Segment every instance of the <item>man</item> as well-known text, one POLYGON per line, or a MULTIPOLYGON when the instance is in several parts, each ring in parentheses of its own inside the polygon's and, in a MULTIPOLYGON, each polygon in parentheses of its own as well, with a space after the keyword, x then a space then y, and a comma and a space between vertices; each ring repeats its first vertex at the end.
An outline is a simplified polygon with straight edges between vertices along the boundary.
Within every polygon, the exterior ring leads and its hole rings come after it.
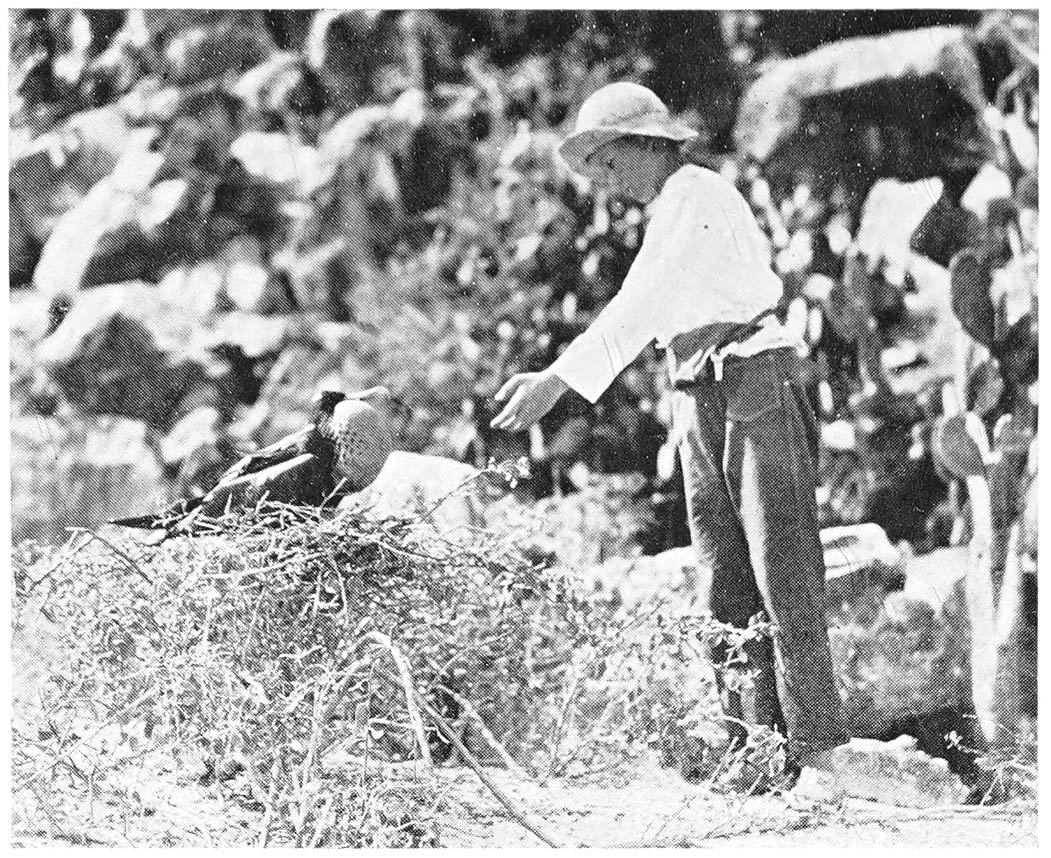
POLYGON ((496 395, 505 406, 492 422, 493 427, 517 432, 541 419, 569 387, 594 403, 620 372, 653 340, 665 348, 675 393, 673 433, 683 465, 692 540, 701 560, 713 569, 711 609, 716 619, 742 627, 763 610, 776 626, 775 643, 783 671, 780 697, 770 639, 751 645, 748 665, 758 673, 748 700, 721 669, 720 686, 732 737, 744 739, 743 721, 787 728, 790 758, 814 784, 839 785, 832 773, 832 749, 848 741, 830 653, 824 609, 824 566, 815 505, 818 427, 798 378, 797 356, 776 312, 783 284, 770 267, 768 245, 747 204, 734 186, 713 171, 685 162, 680 149, 696 133, 673 120, 663 102, 648 88, 623 82, 602 87, 582 104, 575 131, 559 149, 571 167, 616 194, 653 207, 645 239, 621 288, 588 329, 545 371, 514 375, 496 395))

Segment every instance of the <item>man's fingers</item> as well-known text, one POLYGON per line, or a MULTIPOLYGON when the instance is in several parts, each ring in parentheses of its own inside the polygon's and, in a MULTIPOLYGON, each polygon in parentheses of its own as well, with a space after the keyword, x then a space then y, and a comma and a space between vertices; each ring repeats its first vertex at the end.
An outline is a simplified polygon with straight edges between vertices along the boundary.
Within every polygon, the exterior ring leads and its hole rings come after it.
POLYGON ((520 409, 523 397, 521 387, 515 391, 510 400, 497 416, 491 422, 491 427, 498 429, 510 429, 518 422, 520 409))
POLYGON ((510 406, 502 411, 491 422, 491 427, 497 429, 508 429, 513 421, 517 419, 516 410, 510 406))
POLYGON ((523 384, 526 378, 523 374, 516 374, 509 379, 500 389, 495 395, 495 399, 502 402, 506 399, 523 384))
POLYGON ((517 423, 517 417, 513 415, 506 415, 499 419, 494 420, 491 424, 491 428, 503 431, 515 431, 517 423))

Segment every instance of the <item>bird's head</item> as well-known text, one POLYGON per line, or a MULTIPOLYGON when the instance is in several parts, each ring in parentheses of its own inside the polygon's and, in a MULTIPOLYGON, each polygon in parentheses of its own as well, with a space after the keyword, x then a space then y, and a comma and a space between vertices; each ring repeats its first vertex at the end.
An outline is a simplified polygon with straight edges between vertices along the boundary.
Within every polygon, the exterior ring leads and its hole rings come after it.
POLYGON ((346 481, 346 488, 353 491, 361 490, 372 483, 381 471, 393 448, 393 442, 385 416, 370 403, 357 397, 350 397, 336 405, 329 428, 330 437, 335 441, 335 468, 338 477, 346 481))
POLYGON ((332 390, 324 390, 318 392, 314 397, 312 403, 315 413, 331 417, 333 414, 336 406, 347 398, 343 392, 332 390))

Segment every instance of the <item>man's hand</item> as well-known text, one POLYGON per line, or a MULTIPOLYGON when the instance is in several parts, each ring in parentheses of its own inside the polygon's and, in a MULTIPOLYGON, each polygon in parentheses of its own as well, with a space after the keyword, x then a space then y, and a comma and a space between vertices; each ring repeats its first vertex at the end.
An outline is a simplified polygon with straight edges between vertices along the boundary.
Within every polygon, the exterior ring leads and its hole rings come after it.
POLYGON ((548 370, 542 372, 522 373, 512 376, 497 393, 495 397, 497 401, 507 403, 503 409, 491 422, 491 428, 509 431, 521 431, 534 424, 550 411, 557 401, 568 388, 567 384, 558 376, 548 370))

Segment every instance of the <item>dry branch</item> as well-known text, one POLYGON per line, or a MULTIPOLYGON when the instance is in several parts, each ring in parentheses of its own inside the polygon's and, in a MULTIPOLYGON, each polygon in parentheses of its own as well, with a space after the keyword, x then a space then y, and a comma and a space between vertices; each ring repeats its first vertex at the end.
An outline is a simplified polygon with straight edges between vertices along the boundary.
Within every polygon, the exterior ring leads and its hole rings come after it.
POLYGON ((409 664, 399 649, 387 635, 377 631, 373 631, 365 634, 364 639, 374 641, 388 651, 398 669, 399 678, 405 695, 407 712, 419 745, 421 756, 429 770, 433 765, 422 719, 416 704, 417 695, 414 688, 409 664))
POLYGON ((454 746, 461 757, 470 767, 482 782, 517 822, 532 833, 548 846, 558 848, 568 845, 561 837, 551 832, 546 825, 527 812, 518 808, 513 800, 496 784, 459 738, 450 724, 431 706, 417 694, 418 705, 428 714, 444 737, 454 746))
POLYGON ((527 772, 519 766, 504 746, 489 729, 481 715, 473 705, 462 695, 447 686, 438 684, 437 688, 452 697, 465 713, 475 721, 481 733, 489 745, 500 757, 509 771, 524 779, 534 780, 527 772))

